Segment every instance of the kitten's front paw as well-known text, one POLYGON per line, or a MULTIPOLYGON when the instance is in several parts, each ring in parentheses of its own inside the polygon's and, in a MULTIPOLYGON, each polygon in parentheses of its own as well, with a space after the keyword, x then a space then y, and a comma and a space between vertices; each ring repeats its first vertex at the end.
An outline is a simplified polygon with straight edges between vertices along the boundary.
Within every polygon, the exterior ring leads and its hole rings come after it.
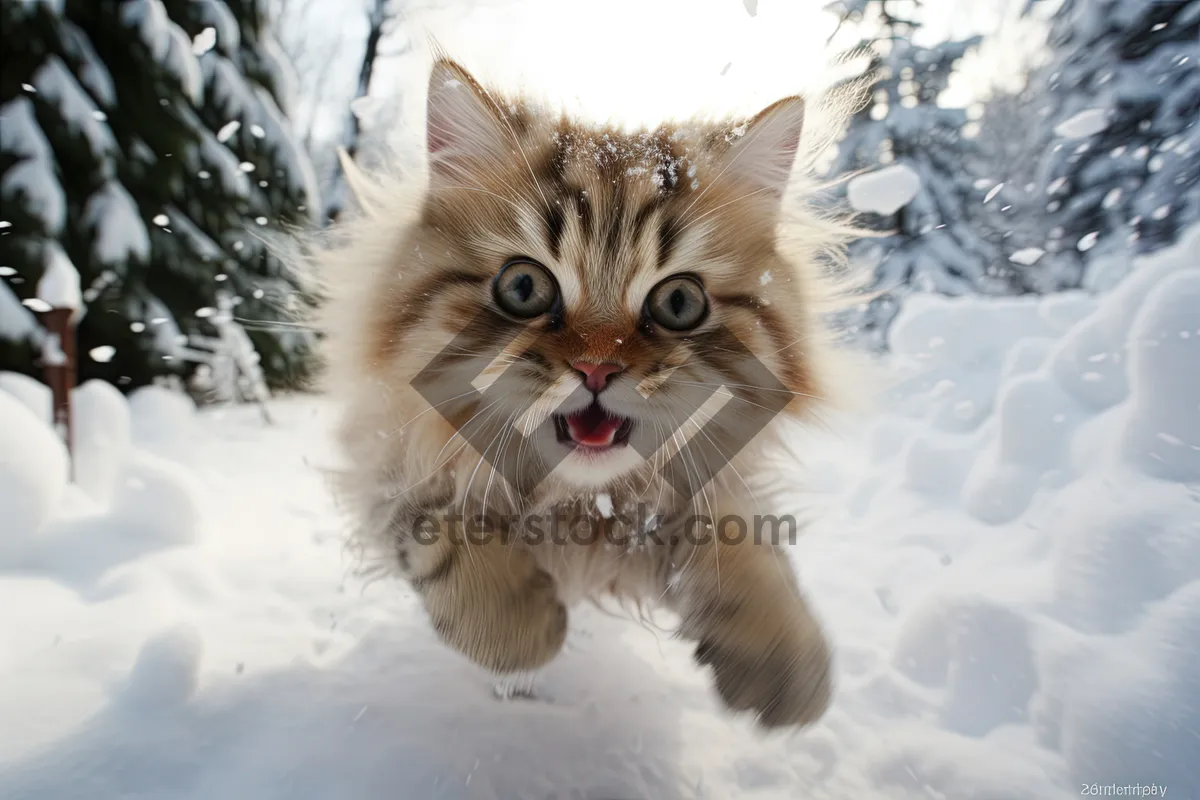
POLYGON ((568 617, 565 605, 559 601, 554 580, 548 573, 534 567, 523 573, 515 572, 492 577, 501 580, 483 581, 462 580, 426 593, 426 604, 439 635, 450 645, 483 667, 498 673, 508 673, 535 669, 549 662, 561 649, 566 637, 568 617))
POLYGON ((749 645, 744 636, 722 637, 719 632, 701 640, 695 651, 695 660, 714 669, 716 689, 728 707, 735 711, 754 711, 761 726, 772 728, 791 725, 809 725, 821 718, 829 706, 832 696, 831 658, 828 647, 818 628, 792 627, 764 637, 749 645))

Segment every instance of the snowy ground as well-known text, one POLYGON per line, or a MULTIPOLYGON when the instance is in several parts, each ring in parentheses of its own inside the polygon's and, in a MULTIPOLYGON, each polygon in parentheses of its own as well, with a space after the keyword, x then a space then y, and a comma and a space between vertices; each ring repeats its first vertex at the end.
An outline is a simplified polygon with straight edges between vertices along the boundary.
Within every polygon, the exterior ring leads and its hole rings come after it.
POLYGON ((264 427, 255 408, 196 412, 163 391, 145 390, 126 402, 100 383, 80 388, 77 485, 66 485, 64 460, 47 425, 48 401, 39 386, 0 374, 0 744, 0 798, 186 798, 641 799, 946 798, 1052 800, 1136 784, 1143 796, 1200 797, 1200 402, 1200 230, 1171 252, 1147 261, 1107 297, 1061 296, 1039 301, 928 300, 914 303, 896 325, 894 376, 877 419, 807 450, 820 490, 821 519, 795 550, 796 565, 838 645, 839 696, 828 716, 811 731, 768 736, 722 713, 687 648, 648 626, 587 611, 576 612, 567 652, 540 677, 533 700, 498 701, 491 678, 437 644, 410 595, 397 584, 361 582, 317 469, 331 458, 324 436, 331 411, 319 397, 277 400, 275 427, 264 427))

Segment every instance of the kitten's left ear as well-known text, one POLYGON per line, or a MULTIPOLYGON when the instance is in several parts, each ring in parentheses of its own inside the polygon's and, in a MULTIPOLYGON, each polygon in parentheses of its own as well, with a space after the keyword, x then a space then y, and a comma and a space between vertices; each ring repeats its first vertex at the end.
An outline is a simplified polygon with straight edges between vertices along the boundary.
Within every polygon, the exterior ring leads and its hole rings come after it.
POLYGON ((792 96, 776 102, 762 111, 746 124, 744 133, 730 145, 724 159, 724 176, 761 191, 764 196, 776 201, 781 199, 789 182, 799 145, 804 120, 805 104, 800 96, 792 96))

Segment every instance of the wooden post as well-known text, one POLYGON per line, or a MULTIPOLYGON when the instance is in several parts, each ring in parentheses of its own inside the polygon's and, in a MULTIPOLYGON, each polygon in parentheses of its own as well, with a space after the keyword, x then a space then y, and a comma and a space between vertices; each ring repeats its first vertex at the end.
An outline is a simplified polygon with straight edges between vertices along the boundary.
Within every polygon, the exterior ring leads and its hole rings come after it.
POLYGON ((54 428, 66 446, 69 458, 71 480, 74 480, 73 447, 73 431, 71 407, 71 396, 76 380, 76 348, 75 321, 78 311, 70 308, 54 308, 41 314, 42 322, 48 334, 41 355, 47 383, 51 387, 54 428))
POLYGON ((71 395, 76 379, 76 344, 75 329, 84 312, 79 273, 61 247, 52 241, 46 251, 46 266, 37 288, 38 299, 43 303, 41 317, 46 333, 42 349, 42 362, 52 394, 55 429, 67 448, 71 481, 74 477, 71 395))

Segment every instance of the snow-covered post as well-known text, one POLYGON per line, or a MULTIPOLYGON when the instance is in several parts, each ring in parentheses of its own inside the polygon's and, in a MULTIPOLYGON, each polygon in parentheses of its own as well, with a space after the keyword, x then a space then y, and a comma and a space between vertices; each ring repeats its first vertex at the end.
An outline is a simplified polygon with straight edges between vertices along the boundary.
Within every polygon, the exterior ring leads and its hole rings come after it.
MULTIPOLYGON (((84 311, 78 271, 62 249, 54 242, 48 249, 45 269, 37 289, 38 298, 49 308, 41 312, 41 320, 47 332, 41 354, 47 382, 51 388, 55 430, 65 443, 68 454, 72 454, 72 426, 70 401, 76 378, 76 347, 75 328, 84 311)), ((74 478, 72 458, 71 477, 74 478)))

